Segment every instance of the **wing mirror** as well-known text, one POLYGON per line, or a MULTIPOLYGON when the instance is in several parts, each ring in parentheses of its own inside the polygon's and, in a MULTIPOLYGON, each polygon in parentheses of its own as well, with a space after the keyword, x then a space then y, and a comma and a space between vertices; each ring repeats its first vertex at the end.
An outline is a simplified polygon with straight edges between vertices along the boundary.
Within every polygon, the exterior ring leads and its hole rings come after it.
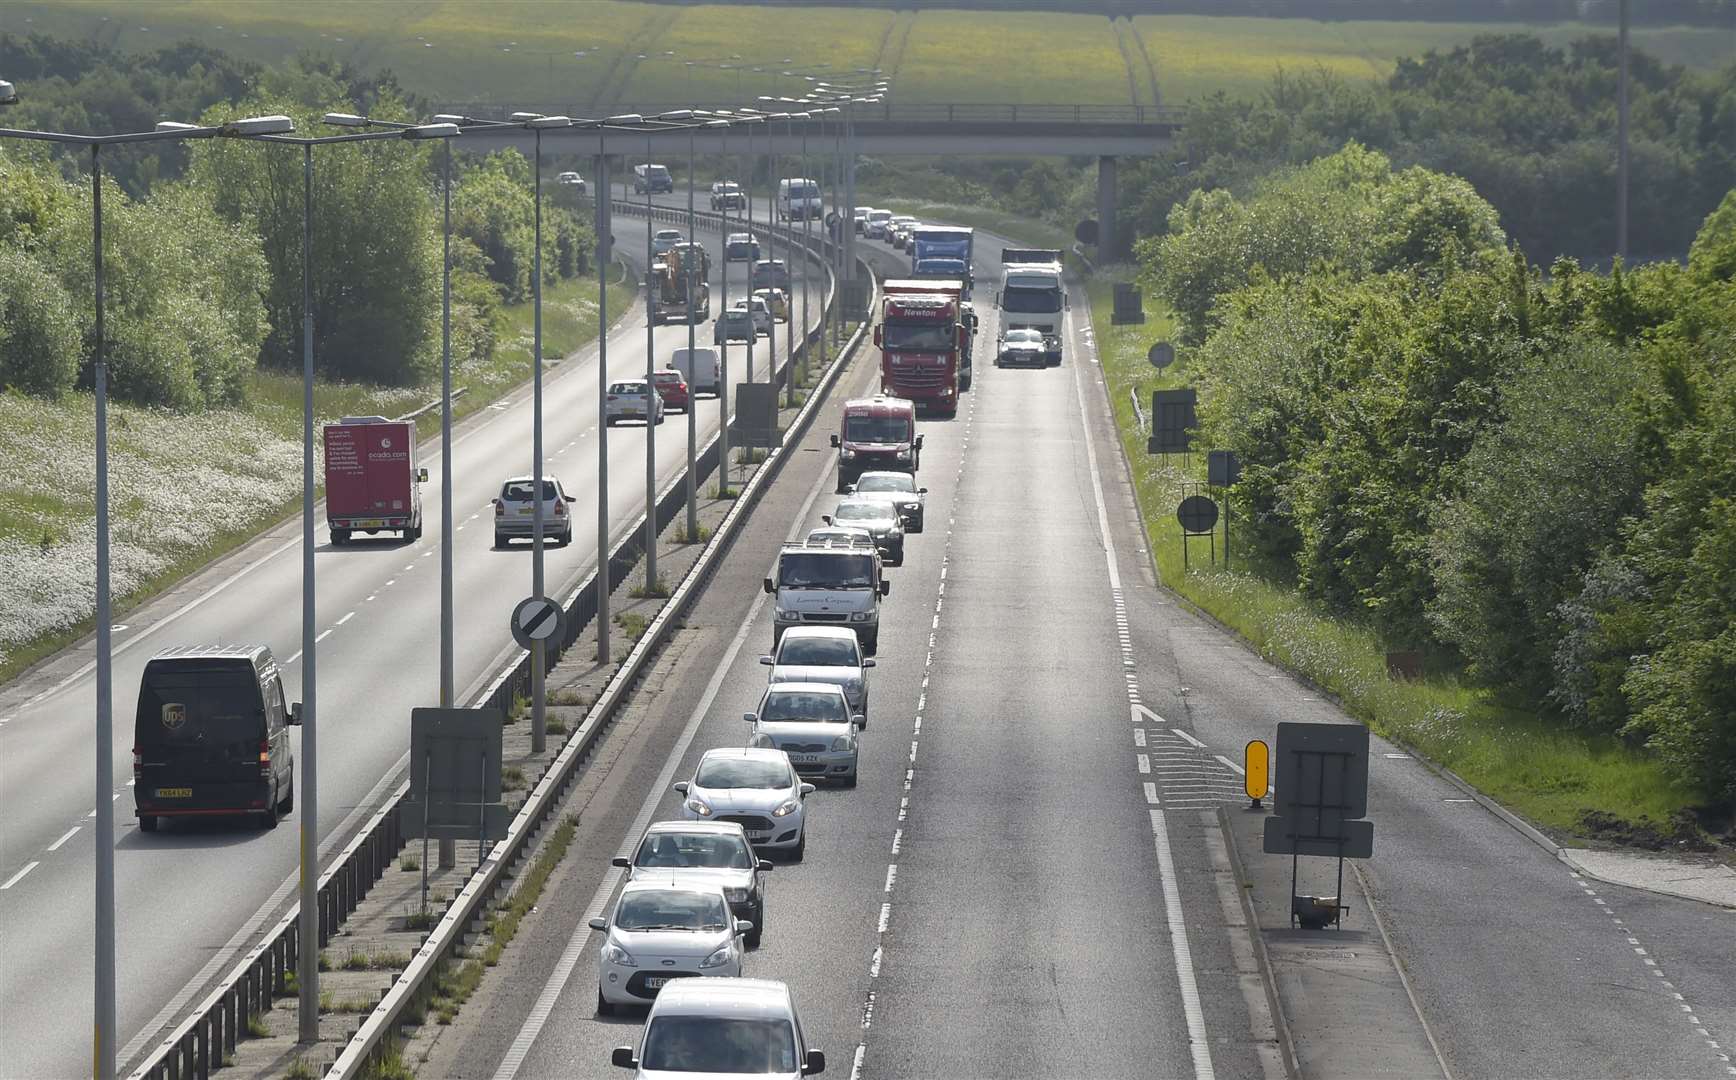
POLYGON ((822 515, 821 520, 825 525, 830 526, 833 524, 833 517, 830 515, 822 515))
POLYGON ((840 447, 840 436, 836 434, 830 435, 830 443, 831 447, 836 448, 840 447))
POLYGON ((756 869, 761 872, 770 871, 774 868, 774 864, 770 860, 764 859, 757 859, 756 869))
POLYGON ((925 487, 918 488, 918 493, 925 495, 930 491, 925 487))
POLYGON ((881 596, 889 596, 891 581, 883 578, 880 583, 879 591, 881 596))
POLYGON ((575 496, 567 495, 565 497, 565 501, 570 504, 577 501, 575 496))
POLYGON ((429 473, 427 468, 418 468, 416 478, 418 483, 425 483, 429 481, 429 473))
POLYGON ((744 721, 751 724, 757 722, 757 715, 752 712, 745 712, 742 717, 744 721))
POLYGON ((800 797, 804 799, 817 790, 816 786, 811 783, 800 783, 799 790, 800 797))
POLYGON ((736 935, 744 935, 752 931, 755 925, 752 921, 738 919, 733 921, 736 935))
POLYGON ((302 726, 304 713, 303 703, 298 701, 291 704, 289 710, 286 720, 287 724, 293 726, 302 726))
POLYGON ((599 917, 588 919, 588 925, 591 929, 601 931, 606 931, 608 927, 607 919, 599 917))
POLYGON ((865 669, 876 667, 876 660, 872 658, 865 658, 862 661, 860 666, 865 669))
POLYGON ((766 577, 762 581, 763 591, 768 594, 776 594, 776 588, 772 578, 766 577))
POLYGON ((865 727, 866 722, 866 718, 865 714, 855 714, 853 717, 853 724, 859 729, 865 727))
POLYGON ((676 782, 673 786, 673 790, 678 793, 684 795, 688 794, 690 787, 689 781, 676 782))
POLYGON ((807 1076, 817 1075, 824 1072, 826 1065, 826 1061, 824 1053, 818 1050, 808 1050, 806 1059, 801 1070, 802 1075, 807 1076))
POLYGON ((919 450, 922 449, 924 441, 924 437, 921 433, 915 436, 913 444, 914 448, 919 450))
POLYGON ((883 341, 882 326, 878 325, 874 328, 873 337, 873 341, 876 347, 882 346, 883 341))
POLYGON ((611 1064, 617 1067, 631 1069, 637 1068, 638 1063, 631 1046, 621 1046, 613 1049, 611 1056, 611 1064))
POLYGON ((770 666, 774 665, 774 657, 770 655, 763 655, 759 657, 759 662, 761 665, 770 666))
POLYGON ((611 859, 611 865, 615 867, 626 868, 631 868, 631 863, 630 859, 624 856, 617 856, 611 859))

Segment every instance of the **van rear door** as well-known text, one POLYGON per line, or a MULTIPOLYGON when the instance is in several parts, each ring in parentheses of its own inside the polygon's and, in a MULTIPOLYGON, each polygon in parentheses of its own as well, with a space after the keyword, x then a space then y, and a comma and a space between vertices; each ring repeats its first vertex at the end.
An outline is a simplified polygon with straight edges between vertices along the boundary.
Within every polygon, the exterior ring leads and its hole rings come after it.
POLYGON ((265 706, 258 675, 250 661, 241 660, 155 661, 147 666, 141 685, 135 729, 135 748, 140 767, 138 799, 158 813, 223 810, 248 811, 262 807, 268 785, 262 776, 260 756, 269 739, 265 706))

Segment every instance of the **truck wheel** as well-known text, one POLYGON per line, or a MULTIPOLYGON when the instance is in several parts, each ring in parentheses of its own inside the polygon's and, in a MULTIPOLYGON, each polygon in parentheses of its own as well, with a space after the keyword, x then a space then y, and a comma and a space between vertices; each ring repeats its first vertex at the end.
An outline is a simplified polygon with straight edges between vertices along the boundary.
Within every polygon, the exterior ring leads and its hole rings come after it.
POLYGON ((876 633, 863 637, 863 647, 865 652, 869 655, 877 655, 878 651, 878 638, 876 633))
POLYGON ((497 531, 494 535, 493 543, 493 547, 497 549, 505 548, 507 545, 507 538, 497 531))
POLYGON ((348 543, 351 537, 351 531, 348 529, 344 529, 333 527, 330 531, 330 539, 333 546, 342 546, 348 543))
POLYGON ((267 808, 259 815, 261 828, 268 831, 277 829, 279 821, 279 814, 277 802, 277 794, 274 787, 267 804, 267 808))
POLYGON ((412 544, 416 543, 421 537, 423 531, 421 525, 405 529, 404 535, 406 542, 412 544))
POLYGON ((140 814, 138 817, 138 824, 141 831, 147 833, 157 833, 159 828, 160 818, 154 815, 140 814))

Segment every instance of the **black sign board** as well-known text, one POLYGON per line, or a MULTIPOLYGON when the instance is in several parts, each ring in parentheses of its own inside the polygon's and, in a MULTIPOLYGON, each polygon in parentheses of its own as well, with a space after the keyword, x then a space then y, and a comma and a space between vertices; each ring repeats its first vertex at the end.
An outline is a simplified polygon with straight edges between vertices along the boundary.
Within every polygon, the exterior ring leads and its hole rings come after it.
POLYGON ((1075 239, 1081 244, 1094 245, 1098 243, 1099 235, 1099 225, 1097 221, 1092 219, 1084 219, 1077 223, 1074 232, 1075 239))
POLYGON ((731 426, 731 439, 735 445, 747 447, 776 447, 782 445, 782 432, 778 425, 778 388, 768 383, 739 383, 736 387, 736 417, 731 426))
POLYGON ((1160 370, 1172 364, 1176 356, 1174 346, 1166 341, 1160 341, 1152 345, 1148 351, 1148 360, 1152 366, 1160 370))
POLYGON ((1359 724, 1320 724, 1287 722, 1279 724, 1275 754, 1274 816, 1267 821, 1263 847, 1267 853, 1366 858, 1372 857, 1373 826, 1367 817, 1368 729, 1359 724))
POLYGON ((1235 452, 1223 450, 1212 450, 1207 453, 1208 486, 1225 488, 1233 486, 1239 479, 1241 471, 1239 459, 1235 452))
POLYGON ((1218 509, 1214 501, 1203 495, 1192 495, 1183 499, 1177 508, 1177 518, 1185 533, 1200 535, 1212 533, 1218 517, 1218 509))
POLYGON ((510 817, 502 797, 502 717, 498 709, 417 708, 412 710, 411 751, 411 783, 399 813, 404 836, 446 839, 502 838, 506 832, 510 817))
POLYGON ((1190 388, 1154 391, 1152 399, 1151 424, 1151 435, 1148 441, 1148 452, 1155 453, 1185 452, 1191 449, 1192 429, 1197 425, 1196 412, 1196 391, 1190 388))
POLYGON ((1118 325, 1143 323, 1145 319, 1142 303, 1142 292, 1137 286, 1130 283, 1116 283, 1113 288, 1112 324, 1118 325))

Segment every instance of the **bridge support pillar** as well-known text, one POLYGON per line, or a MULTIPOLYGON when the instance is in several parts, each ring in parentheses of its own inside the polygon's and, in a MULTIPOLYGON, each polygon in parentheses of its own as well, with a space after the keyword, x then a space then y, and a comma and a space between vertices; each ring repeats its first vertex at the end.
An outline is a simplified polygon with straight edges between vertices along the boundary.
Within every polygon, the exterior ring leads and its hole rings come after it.
POLYGON ((1097 205, 1097 216, 1099 231, 1098 249, 1100 261, 1110 262, 1118 260, 1122 255, 1120 238, 1116 232, 1117 202, 1117 158, 1113 156, 1100 156, 1098 162, 1097 205))

